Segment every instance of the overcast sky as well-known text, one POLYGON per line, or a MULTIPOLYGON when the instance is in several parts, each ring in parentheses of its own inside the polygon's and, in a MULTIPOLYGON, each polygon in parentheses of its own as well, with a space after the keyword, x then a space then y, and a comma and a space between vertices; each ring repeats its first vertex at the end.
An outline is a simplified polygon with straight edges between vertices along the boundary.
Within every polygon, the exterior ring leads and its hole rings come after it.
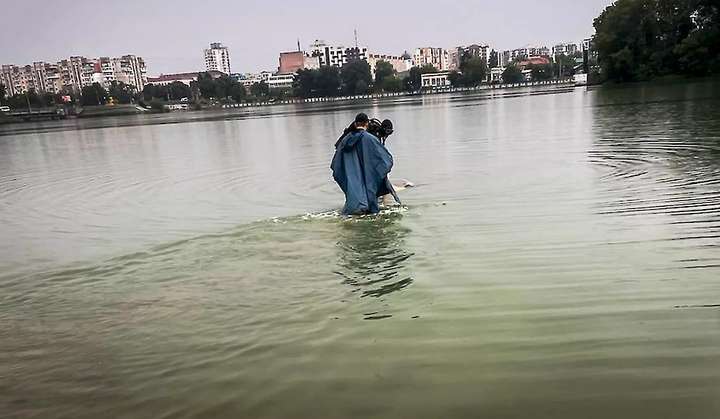
POLYGON ((229 47, 233 73, 276 69, 279 51, 295 50, 298 37, 304 50, 315 38, 346 45, 353 45, 353 30, 357 27, 360 43, 369 47, 372 52, 398 54, 419 46, 447 47, 472 43, 487 43, 496 49, 510 49, 537 43, 550 45, 562 41, 579 41, 593 33, 592 21, 612 0, 523 0, 357 1, 305 0, 288 2, 245 0, 164 0, 82 0, 62 1, 37 0, 29 2, 9 1, 2 7, 3 19, 0 41, 0 64, 27 64, 33 61, 54 61, 72 55, 82 55, 90 57, 132 54, 143 56, 147 62, 149 75, 200 70, 204 68, 203 49, 211 42, 221 42, 229 47))

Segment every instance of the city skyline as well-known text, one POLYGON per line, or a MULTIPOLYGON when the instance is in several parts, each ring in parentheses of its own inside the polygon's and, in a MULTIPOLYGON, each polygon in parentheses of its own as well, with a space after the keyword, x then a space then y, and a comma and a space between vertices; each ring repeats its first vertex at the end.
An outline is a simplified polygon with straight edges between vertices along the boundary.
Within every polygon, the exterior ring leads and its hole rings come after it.
MULTIPOLYGON (((239 5, 229 2, 217 2, 211 7, 198 7, 196 2, 182 1, 174 2, 172 10, 156 4, 146 4, 133 0, 121 3, 103 5, 102 16, 114 16, 113 21, 129 22, 125 25, 108 25, 105 19, 85 19, 82 25, 70 25, 54 13, 45 13, 46 8, 16 2, 7 6, 8 16, 33 15, 38 26, 44 28, 46 32, 30 32, 31 42, 18 43, 7 37, 0 41, 3 63, 19 65, 36 61, 54 61, 63 57, 79 55, 87 56, 136 54, 145 58, 151 75, 204 69, 203 51, 210 42, 223 42, 233 56, 233 72, 252 72, 277 68, 277 53, 296 50, 298 37, 304 50, 316 39, 349 46, 354 44, 353 30, 357 28, 361 44, 374 53, 397 54, 419 47, 446 47, 484 42, 497 50, 515 49, 530 44, 551 45, 560 42, 577 42, 593 33, 592 20, 612 1, 592 0, 580 4, 567 0, 556 0, 542 6, 523 0, 511 4, 494 0, 482 2, 449 2, 442 5, 441 13, 431 4, 386 4, 373 0, 365 3, 368 14, 365 20, 348 18, 356 4, 344 10, 341 4, 320 0, 312 0, 300 5, 285 5, 279 9, 270 9, 255 0, 239 5)), ((64 6, 64 13, 76 21, 91 10, 97 12, 93 2, 82 0, 64 6)), ((11 33, 22 32, 23 19, 9 19, 5 28, 11 33)))

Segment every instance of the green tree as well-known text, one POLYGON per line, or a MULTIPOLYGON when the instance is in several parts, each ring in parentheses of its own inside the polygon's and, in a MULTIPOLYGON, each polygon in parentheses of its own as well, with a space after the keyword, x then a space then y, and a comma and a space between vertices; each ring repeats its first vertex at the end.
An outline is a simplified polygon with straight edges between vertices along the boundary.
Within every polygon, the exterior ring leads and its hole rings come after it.
POLYGON ((144 87, 142 94, 144 100, 149 102, 154 99, 158 99, 161 101, 166 101, 170 100, 169 90, 168 92, 168 86, 160 85, 149 84, 144 87))
POLYGON ((580 58, 583 55, 580 53, 569 56, 564 54, 560 54, 555 57, 555 62, 551 65, 553 66, 552 71, 553 77, 558 76, 559 78, 563 78, 572 77, 575 73, 574 69, 576 64, 575 59, 579 54, 580 58))
POLYGON ((232 89, 233 81, 235 81, 228 76, 224 74, 216 79, 212 80, 214 88, 214 92, 209 96, 220 100, 225 100, 230 97, 230 93, 232 89))
POLYGON ((410 68, 408 76, 404 79, 405 89, 408 91, 419 91, 422 87, 422 74, 432 73, 439 72, 432 64, 427 64, 422 67, 417 67, 417 66, 410 68))
POLYGON ((216 84, 210 73, 206 72, 202 72, 198 74, 197 85, 201 96, 206 98, 210 98, 215 97, 217 93, 216 84))
POLYGON ((270 94, 270 90, 268 84, 263 81, 262 81, 258 83, 254 83, 250 88, 250 91, 252 95, 259 98, 260 97, 265 97, 269 95, 270 94))
POLYGON ((247 93, 245 87, 240 83, 234 80, 229 87, 228 95, 231 99, 236 102, 241 102, 246 99, 247 93))
POLYGON ((647 78, 654 71, 650 66, 650 58, 657 46, 655 42, 658 35, 658 24, 656 16, 655 0, 620 0, 604 10, 594 23, 596 29, 595 46, 600 56, 601 65, 611 79, 622 81, 629 81, 647 78))
POLYGON ((494 68, 499 67, 499 53, 493 49, 490 53, 489 62, 488 64, 490 68, 494 68))
POLYGON ((339 95, 342 82, 340 70, 338 68, 330 66, 326 66, 319 69, 315 78, 315 90, 317 95, 323 97, 331 97, 339 95))
POLYGON ((342 89, 345 94, 350 95, 366 94, 372 81, 371 70, 367 61, 363 60, 354 60, 345 64, 340 71, 340 75, 342 82, 342 89))
POLYGON ((525 81, 524 76, 522 72, 518 66, 511 64, 506 67, 502 74, 502 78, 504 83, 519 83, 525 81))
POLYGON ((464 80, 463 75, 459 72, 454 70, 448 75, 448 79, 450 83, 453 87, 460 87, 464 86, 464 80))
POLYGON ((47 92, 45 92, 40 95, 40 101, 43 107, 50 107, 54 106, 58 103, 59 103, 55 94, 47 92))
POLYGON ((17 94, 7 97, 6 102, 5 102, 10 108, 18 110, 23 109, 27 109, 28 105, 24 94, 18 95, 20 94, 17 94))
POLYGON ((678 57, 678 65, 681 72, 692 75, 703 75, 711 73, 720 73, 720 5, 717 0, 694 0, 695 10, 693 17, 695 26, 693 31, 675 46, 673 51, 678 57))
POLYGON ((395 76, 396 72, 392 64, 386 61, 381 61, 376 62, 375 75, 375 84, 378 86, 383 86, 384 81, 389 78, 395 76))
POLYGON ((487 66, 484 60, 479 57, 474 57, 466 53, 460 63, 461 72, 453 71, 448 77, 452 86, 457 87, 473 87, 478 85, 485 81, 488 70, 487 66))
MULTIPOLYGON (((175 81, 167 85, 167 93, 171 100, 180 100, 184 98, 190 98, 192 95, 190 86, 182 82, 178 81, 175 81)), ((157 97, 163 97, 162 95, 157 97)))
POLYGON ((485 81, 486 76, 488 71, 486 62, 481 57, 472 57, 461 63, 462 80, 464 85, 469 87, 476 86, 485 81))
POLYGON ((90 86, 86 86, 82 88, 81 93, 81 106, 103 105, 107 103, 108 97, 107 91, 98 83, 94 83, 90 86))
MULTIPOLYGON (((298 72, 293 85, 293 91, 295 96, 304 98, 319 97, 334 97, 340 94, 343 81, 341 78, 341 73, 338 68, 330 66, 325 66, 318 69, 305 69, 298 72)), ((357 88, 357 81, 355 81, 355 88, 357 88)))
POLYGON ((549 80, 553 78, 553 66, 550 64, 533 64, 529 66, 531 72, 531 76, 533 81, 545 81, 549 80))
POLYGON ((133 102, 134 98, 135 90, 134 86, 128 85, 123 82, 112 81, 108 89, 108 95, 121 104, 129 104, 133 102))
POLYGON ((701 75, 720 71, 720 3, 716 0, 619 0, 605 9, 594 22, 596 30, 594 45, 602 68, 608 78, 615 81, 636 81, 669 74, 688 74, 701 75))
POLYGON ((313 97, 316 92, 316 79, 318 75, 318 70, 302 69, 298 71, 298 72, 293 85, 293 89, 295 96, 306 98, 313 97))
POLYGON ((403 81, 396 76, 386 77, 388 78, 383 79, 382 85, 381 87, 384 92, 393 92, 391 93, 399 92, 403 90, 403 81))

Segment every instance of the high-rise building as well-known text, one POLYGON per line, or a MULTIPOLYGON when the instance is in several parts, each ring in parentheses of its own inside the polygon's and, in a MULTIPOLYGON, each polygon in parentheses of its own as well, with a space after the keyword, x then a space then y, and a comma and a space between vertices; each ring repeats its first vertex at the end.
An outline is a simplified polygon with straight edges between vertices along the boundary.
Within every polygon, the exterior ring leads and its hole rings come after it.
POLYGON ((230 56, 228 48, 219 43, 211 43, 209 48, 204 50, 205 62, 207 71, 219 71, 229 75, 231 73, 230 56))
POLYGON ((118 61, 116 69, 117 78, 127 84, 135 86, 140 90, 147 84, 147 70, 145 62, 143 58, 135 55, 125 55, 116 60, 118 61))
POLYGON ((446 49, 442 48, 424 47, 426 48, 416 48, 413 54, 413 65, 417 67, 422 67, 426 65, 432 65, 439 71, 448 71, 450 66, 449 59, 449 54, 446 49))

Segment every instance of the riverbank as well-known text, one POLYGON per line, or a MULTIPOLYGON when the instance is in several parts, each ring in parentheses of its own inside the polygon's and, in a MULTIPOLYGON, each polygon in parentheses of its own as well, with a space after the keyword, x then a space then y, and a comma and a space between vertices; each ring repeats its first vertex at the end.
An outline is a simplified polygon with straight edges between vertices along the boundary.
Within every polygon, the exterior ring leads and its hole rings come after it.
POLYGON ((554 80, 546 81, 503 84, 484 84, 479 86, 473 87, 458 88, 452 87, 429 90, 423 90, 408 92, 385 93, 349 96, 327 97, 296 99, 289 99, 278 101, 270 101, 254 102, 231 104, 224 104, 219 107, 224 109, 263 106, 328 102, 342 102, 372 99, 395 98, 407 96, 437 95, 442 94, 496 90, 533 87, 550 86, 575 86, 573 79, 566 79, 564 80, 554 80))
MULTIPOLYGON (((173 109, 166 104, 162 104, 164 107, 162 111, 157 107, 145 108, 135 104, 121 105, 109 105, 89 106, 67 109, 64 115, 68 118, 88 119, 93 118, 134 116, 142 114, 156 114, 174 111, 192 112, 199 111, 225 110, 229 109, 263 107, 279 105, 344 102, 350 102, 372 100, 396 100, 403 97, 412 97, 501 90, 508 90, 525 88, 562 87, 575 87, 574 81, 568 79, 539 82, 531 82, 508 84, 489 84, 468 88, 448 88, 407 92, 374 94, 350 96, 312 98, 223 104, 219 103, 201 104, 187 104, 181 109, 173 109)), ((19 123, 28 121, 6 115, 0 115, 0 124, 19 123)))
POLYGON ((113 116, 120 116, 133 115, 150 112, 150 110, 133 104, 128 105, 114 105, 110 106, 106 105, 100 106, 90 106, 82 107, 77 113, 77 117, 82 118, 113 116))

